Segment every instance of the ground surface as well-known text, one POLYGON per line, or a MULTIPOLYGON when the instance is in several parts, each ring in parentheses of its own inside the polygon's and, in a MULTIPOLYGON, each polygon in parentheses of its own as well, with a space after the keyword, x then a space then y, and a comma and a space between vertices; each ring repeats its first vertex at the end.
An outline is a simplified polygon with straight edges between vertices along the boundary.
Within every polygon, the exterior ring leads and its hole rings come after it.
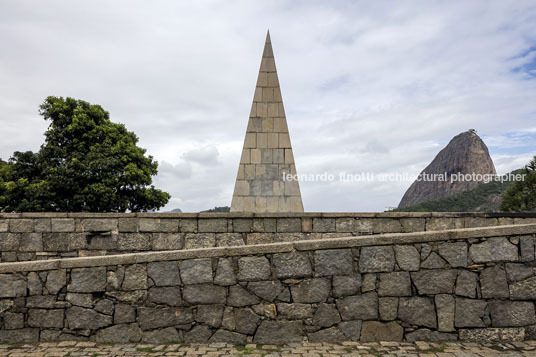
POLYGON ((25 344, 10 345, 0 344, 0 356, 20 357, 35 356, 89 356, 93 357, 102 356, 219 356, 226 355, 259 357, 280 356, 326 357, 331 356, 368 356, 372 357, 387 356, 449 357, 507 356, 536 356, 536 341, 532 341, 509 343, 484 343, 480 344, 467 342, 461 343, 431 343, 421 342, 413 343, 399 342, 361 343, 352 342, 336 343, 312 343, 292 344, 281 346, 252 344, 244 346, 235 346, 222 343, 181 345, 177 344, 163 345, 119 344, 96 344, 92 342, 66 342, 55 343, 25 344))

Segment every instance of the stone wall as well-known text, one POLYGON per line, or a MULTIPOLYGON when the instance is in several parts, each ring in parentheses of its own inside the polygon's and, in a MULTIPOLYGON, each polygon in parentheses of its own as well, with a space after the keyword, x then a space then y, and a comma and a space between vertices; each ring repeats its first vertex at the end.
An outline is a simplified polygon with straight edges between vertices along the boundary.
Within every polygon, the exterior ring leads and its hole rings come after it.
POLYGON ((296 341, 385 340, 518 340, 536 337, 536 319, 534 302, 536 298, 535 251, 535 224, 442 231, 312 240, 256 245, 128 254, 0 264, 0 341, 93 340, 101 342, 211 342, 276 344, 296 341))
POLYGON ((29 213, 25 214, 0 214, 0 262, 52 259, 64 257, 91 256, 158 250, 170 250, 226 246, 234 246, 365 235, 387 233, 402 233, 500 225, 536 222, 536 214, 474 214, 388 213, 336 213, 262 214, 239 213, 203 214, 161 214, 157 213, 139 214, 82 214, 29 213))

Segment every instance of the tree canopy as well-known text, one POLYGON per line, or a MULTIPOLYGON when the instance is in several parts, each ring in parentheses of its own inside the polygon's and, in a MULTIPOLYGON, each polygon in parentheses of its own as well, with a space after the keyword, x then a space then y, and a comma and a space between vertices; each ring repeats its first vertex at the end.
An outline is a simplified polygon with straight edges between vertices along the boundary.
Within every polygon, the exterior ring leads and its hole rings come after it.
POLYGON ((134 133, 127 130, 123 124, 113 123, 109 117, 109 113, 100 106, 72 98, 48 97, 40 107, 40 114, 51 123, 45 133, 45 141, 38 152, 15 152, 8 163, 0 160, 0 210, 7 212, 38 211, 69 212, 113 212, 157 210, 168 202, 170 195, 152 186, 152 176, 157 174, 158 163, 143 149, 137 146, 138 139, 134 133))
POLYGON ((501 210, 511 212, 536 211, 536 155, 527 166, 522 169, 518 172, 525 175, 524 180, 517 181, 507 190, 503 194, 502 199, 501 210))

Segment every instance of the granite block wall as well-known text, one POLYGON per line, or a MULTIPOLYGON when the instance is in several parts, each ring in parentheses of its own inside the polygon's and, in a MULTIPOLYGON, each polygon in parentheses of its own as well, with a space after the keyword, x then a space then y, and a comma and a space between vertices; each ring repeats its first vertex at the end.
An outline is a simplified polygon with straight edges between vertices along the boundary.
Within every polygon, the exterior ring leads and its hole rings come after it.
POLYGON ((300 241, 247 246, 221 247, 192 250, 141 253, 0 264, 0 342, 29 342, 53 340, 93 340, 101 342, 211 342, 277 344, 304 340, 321 341, 429 340, 433 341, 470 340, 503 341, 536 338, 535 224, 444 231, 300 241))
POLYGON ((0 262, 23 261, 117 254, 136 252, 263 244, 304 240, 311 240, 388 233, 403 233, 513 224, 536 223, 536 214, 442 214, 420 213, 336 213, 262 214, 234 213, 212 214, 95 214, 29 213, 25 214, 0 214, 0 262))

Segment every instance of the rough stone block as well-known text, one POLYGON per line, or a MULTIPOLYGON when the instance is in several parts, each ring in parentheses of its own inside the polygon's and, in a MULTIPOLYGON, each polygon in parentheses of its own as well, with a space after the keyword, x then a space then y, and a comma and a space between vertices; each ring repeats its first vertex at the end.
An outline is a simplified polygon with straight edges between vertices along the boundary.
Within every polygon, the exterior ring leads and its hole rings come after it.
POLYGON ((277 310, 278 314, 282 319, 289 320, 299 320, 312 319, 313 315, 312 305, 308 304, 292 303, 294 304, 284 303, 277 303, 277 310))
POLYGON ((361 250, 361 255, 359 261, 359 270, 361 273, 374 272, 389 272, 394 270, 395 260, 394 249, 390 246, 373 246, 371 247, 363 247, 361 250))
POLYGON ((224 305, 199 305, 197 309, 195 320, 197 322, 206 324, 216 328, 220 327, 221 325, 224 309, 224 305))
POLYGON ((44 309, 30 309, 28 312, 28 326, 32 327, 49 328, 64 328, 64 309, 50 309, 52 310, 44 309))
POLYGON ((199 233, 200 232, 215 233, 226 233, 227 231, 227 220, 225 219, 199 219, 198 226, 199 233))
POLYGON ((9 222, 9 231, 14 233, 33 232, 33 223, 34 223, 33 219, 10 219, 9 222))
POLYGON ((355 231, 359 233, 373 233, 373 219, 367 218, 358 218, 354 224, 355 226, 355 231))
POLYGON ((27 290, 27 284, 24 278, 20 276, 12 274, 0 274, 0 298, 13 298, 17 297, 26 296, 27 290))
POLYGON ((151 245, 153 250, 178 250, 183 249, 184 245, 184 233, 152 233, 152 240, 151 245))
POLYGON ((311 342, 331 342, 346 341, 347 337, 342 333, 338 327, 331 327, 329 328, 323 329, 316 332, 308 333, 308 340, 311 342))
POLYGON ((530 278, 510 284, 509 288, 510 298, 513 300, 536 300, 536 277, 530 277, 530 278))
POLYGON ((480 282, 482 297, 487 299, 488 298, 509 298, 509 291, 506 276, 504 269, 500 266, 494 266, 484 269, 480 274, 480 282))
POLYGON ((425 219, 423 218, 400 218, 400 223, 402 227, 402 232, 405 233, 421 232, 425 231, 425 219))
POLYGON ((151 246, 152 234, 148 233, 119 233, 118 238, 117 245, 119 250, 126 250, 137 251, 150 250, 151 246))
POLYGON ((489 302, 489 308, 493 327, 518 327, 536 324, 536 316, 533 302, 525 301, 508 301, 494 300, 489 302))
POLYGON ((477 284, 478 276, 477 274, 466 270, 463 270, 459 272, 456 283, 455 292, 456 295, 472 298, 476 297, 477 284))
POLYGON ((276 276, 280 279, 309 277, 312 275, 312 271, 311 264, 308 257, 306 253, 293 252, 288 253, 284 253, 274 254, 272 260, 276 276))
POLYGON ((496 237, 492 238, 488 238, 484 243, 470 245, 469 252, 471 258, 474 263, 483 263, 505 261, 518 261, 518 250, 517 246, 511 243, 504 237, 496 237))
POLYGON ((105 291, 106 286, 107 282, 106 267, 95 267, 93 268, 76 268, 72 269, 71 274, 71 281, 67 288, 67 291, 72 292, 98 292, 105 291))
POLYGON ((323 233, 330 232, 336 232, 336 222, 334 218, 313 218, 313 232, 319 232, 323 233))
POLYGON ((282 284, 278 281, 258 281, 254 282, 251 282, 247 285, 247 289, 265 301, 272 302, 280 295, 283 290, 282 284))
POLYGON ((136 319, 136 311, 135 307, 130 305, 124 304, 118 304, 115 306, 114 317, 114 324, 118 324, 134 322, 136 319))
POLYGON ((313 325, 323 327, 330 327, 340 322, 341 318, 335 304, 320 303, 313 317, 313 325))
POLYGON ((395 322, 390 322, 384 323, 376 321, 364 321, 362 326, 361 333, 360 341, 366 342, 377 341, 402 341, 404 330, 402 326, 395 322))
POLYGON ((141 330, 148 330, 179 325, 189 324, 193 322, 193 314, 191 308, 157 308, 139 307, 137 310, 138 319, 141 330))
POLYGON ((162 262, 153 262, 147 264, 147 274, 153 281, 156 286, 169 286, 180 285, 181 281, 178 267, 177 262, 173 261, 166 261, 162 262))
POLYGON ((489 317, 489 313, 487 307, 487 302, 483 300, 478 300, 462 298, 456 298, 455 319, 455 325, 457 328, 464 327, 484 327, 489 326, 491 322, 489 317))
POLYGON ((0 233, 0 251, 4 252, 9 251, 17 251, 19 248, 21 234, 19 233, 0 233))
POLYGON ((459 329, 459 336, 460 340, 467 341, 471 341, 480 342, 485 341, 489 343, 494 343, 506 341, 508 342, 521 341, 525 339, 525 328, 478 328, 476 329, 459 329))
POLYGON ((250 219, 233 219, 232 223, 233 225, 233 232, 238 233, 248 233, 252 231, 252 220, 250 219))
POLYGON ((333 288, 333 295, 336 297, 343 297, 358 294, 362 283, 361 275, 359 274, 349 276, 333 276, 333 282, 332 280, 333 288))
POLYGON ((394 272, 390 273, 385 273, 379 274, 379 281, 378 296, 411 296, 411 283, 410 274, 407 272, 394 272))
POLYGON ((460 229, 464 228, 465 223, 463 218, 436 217, 426 218, 426 231, 437 231, 455 229, 460 229))
POLYGON ((303 303, 312 303, 325 302, 329 294, 331 289, 331 285, 329 280, 321 278, 315 279, 306 279, 296 285, 291 286, 291 294, 294 302, 303 303))
POLYGON ((467 244, 464 242, 456 242, 454 243, 443 243, 439 245, 439 254, 448 262, 451 267, 467 267, 467 244))
POLYGON ((252 294, 241 286, 239 285, 234 285, 229 287, 229 294, 227 302, 228 305, 236 307, 241 307, 255 305, 259 303, 260 299, 256 296, 252 294))
POLYGON ((87 329, 94 330, 102 328, 108 326, 112 324, 112 317, 107 315, 101 314, 91 309, 87 309, 75 306, 68 309, 66 313, 67 325, 68 329, 87 329))
POLYGON ((81 220, 81 227, 84 232, 111 232, 109 231, 117 232, 118 228, 118 219, 110 219, 85 219, 81 220))
POLYGON ((238 259, 238 266, 239 270, 238 275, 238 280, 243 281, 250 281, 269 280, 271 275, 271 270, 270 263, 267 258, 263 256, 257 257, 243 257, 238 259))
POLYGON ((413 332, 406 334, 406 340, 410 342, 421 341, 433 342, 437 342, 456 341, 457 339, 457 334, 453 333, 449 333, 434 331, 424 328, 413 331, 413 332))
POLYGON ((437 327, 436 313, 433 301, 429 298, 425 297, 412 297, 408 298, 399 298, 398 318, 402 321, 408 324, 433 328, 437 327))
POLYGON ((315 276, 347 275, 351 275, 354 273, 353 258, 351 249, 332 249, 328 250, 318 250, 314 252, 315 270, 315 276))
POLYGON ((19 248, 20 251, 27 252, 34 252, 43 251, 43 242, 41 233, 24 233, 19 237, 21 238, 19 248))
POLYGON ((145 264, 135 264, 127 266, 125 271, 125 275, 123 280, 122 287, 123 290, 143 290, 148 288, 147 279, 147 270, 145 264))
POLYGON ((215 276, 214 283, 218 285, 227 286, 236 284, 236 277, 233 266, 231 258, 219 258, 215 276))
POLYGON ((301 219, 299 218, 281 218, 277 219, 277 232, 284 233, 302 232, 301 231, 301 219))
POLYGON ((54 218, 52 219, 51 220, 51 232, 74 232, 75 230, 75 220, 72 218, 54 218))
POLYGON ((67 280, 66 271, 65 269, 61 269, 48 272, 46 281, 45 286, 49 293, 53 295, 57 294, 66 284, 67 280))
POLYGON ((187 233, 194 233, 198 231, 198 220, 196 219, 180 219, 179 222, 179 228, 180 232, 187 233))
POLYGON ((398 265, 401 270, 411 271, 415 271, 419 270, 420 264, 420 254, 414 246, 408 245, 398 245, 394 246, 396 261, 398 265))
POLYGON ((9 231, 8 226, 9 228, 9 221, 6 219, 0 219, 0 232, 7 232, 9 231))
POLYGON ((402 229, 400 222, 396 219, 390 218, 377 218, 373 220, 373 232, 376 233, 399 233, 403 230, 402 229))
POLYGON ((235 330, 241 334, 252 335, 254 334, 257 328, 259 321, 261 320, 259 316, 253 312, 250 308, 240 308, 234 310, 235 326, 235 330))
POLYGON ((394 297, 380 297, 379 300, 379 314, 380 320, 385 321, 392 321, 396 319, 398 314, 398 298, 394 297))
POLYGON ((355 231, 355 218, 344 217, 342 218, 336 218, 336 222, 335 226, 336 228, 336 232, 346 233, 350 233, 355 231))
POLYGON ((44 251, 56 252, 69 251, 70 249, 70 235, 73 233, 43 233, 43 247, 44 251))
POLYGON ((348 321, 349 320, 373 320, 378 319, 378 298, 377 294, 373 292, 370 292, 360 295, 349 296, 341 299, 337 299, 336 302, 337 308, 341 316, 342 320, 348 321))
POLYGON ((282 344, 296 342, 301 342, 304 336, 303 325, 302 321, 272 321, 264 320, 260 325, 254 337, 253 342, 261 344, 282 344))
POLYGON ((124 232, 133 233, 138 232, 138 223, 139 219, 137 218, 119 218, 118 223, 118 228, 119 232, 124 232))
POLYGON ((47 218, 39 218, 34 220, 34 232, 40 233, 47 232, 51 232, 51 220, 47 218))
POLYGON ((184 284, 194 284, 213 283, 212 262, 210 258, 201 258, 199 259, 194 259, 181 261, 179 264, 180 272, 181 277, 184 284))
POLYGON ((181 297, 181 290, 179 286, 166 286, 164 287, 153 287, 148 290, 148 294, 147 301, 152 303, 159 304, 164 304, 170 306, 180 306, 185 305, 181 297))
POLYGON ((533 267, 523 264, 519 263, 506 263, 505 266, 507 277, 510 282, 520 281, 530 277, 534 275, 533 267))
POLYGON ((455 331, 454 324, 455 302, 453 295, 444 294, 440 294, 435 296, 435 303, 437 314, 438 330, 444 332, 448 332, 455 331))
POLYGON ((458 274, 457 270, 423 270, 416 272, 411 272, 411 278, 417 289, 419 294, 425 295, 430 294, 448 294, 453 293, 456 279, 458 274))
POLYGON ((38 328, 23 328, 25 329, 7 330, 0 330, 0 341, 6 341, 18 343, 25 342, 27 343, 32 342, 38 342, 40 329, 38 328))
POLYGON ((207 326, 201 325, 195 325, 191 330, 184 333, 184 341, 187 343, 206 343, 212 335, 213 334, 211 329, 207 326))
POLYGON ((206 248, 215 246, 215 233, 187 233, 185 236, 185 242, 184 249, 189 249, 206 248))
POLYGON ((216 246, 218 247, 235 246, 241 246, 245 245, 243 237, 241 233, 218 233, 215 237, 216 246))
POLYGON ((197 285, 186 285, 183 290, 183 299, 191 304, 225 304, 226 300, 226 289, 225 287, 209 284, 201 284, 197 285))
POLYGON ((535 249, 534 240, 532 236, 522 236, 519 240, 520 251, 521 255, 521 261, 525 262, 529 262, 534 260, 535 258, 535 249))
MULTIPOLYGON (((20 329, 24 328, 24 314, 22 313, 17 313, 5 312, 4 314, 3 312, 4 329, 9 330, 20 329)), ((30 320, 29 322, 29 326, 30 324, 30 320)), ((32 311, 34 310, 29 310, 32 311)), ((44 310, 47 311, 49 310, 44 310)))

